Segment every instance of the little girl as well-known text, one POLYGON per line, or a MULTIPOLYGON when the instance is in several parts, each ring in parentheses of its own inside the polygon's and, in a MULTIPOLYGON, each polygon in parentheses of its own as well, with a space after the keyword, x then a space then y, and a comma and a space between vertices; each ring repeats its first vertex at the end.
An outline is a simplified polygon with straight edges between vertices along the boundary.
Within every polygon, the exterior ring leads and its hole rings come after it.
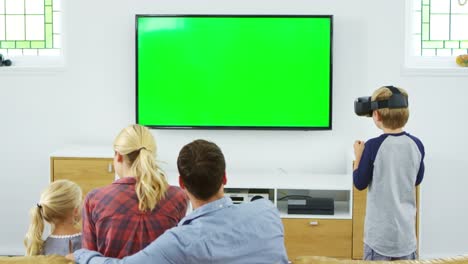
POLYGON ((49 185, 42 193, 40 200, 31 210, 31 223, 25 238, 24 242, 26 249, 26 255, 30 256, 35 255, 47 255, 56 254, 64 256, 81 248, 81 233, 77 224, 81 218, 82 191, 77 184, 68 180, 57 180, 49 185), (45 226, 44 222, 50 223, 52 232, 45 241, 42 238, 45 226))

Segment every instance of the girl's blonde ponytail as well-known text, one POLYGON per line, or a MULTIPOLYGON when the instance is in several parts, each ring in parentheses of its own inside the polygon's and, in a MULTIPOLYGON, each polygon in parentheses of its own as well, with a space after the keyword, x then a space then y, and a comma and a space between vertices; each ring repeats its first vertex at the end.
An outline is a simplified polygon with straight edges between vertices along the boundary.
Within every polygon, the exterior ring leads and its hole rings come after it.
POLYGON ((68 180, 57 180, 50 184, 41 194, 40 202, 30 210, 31 218, 31 222, 25 237, 24 242, 26 249, 26 255, 29 256, 38 255, 42 254, 44 242, 42 238, 46 221, 49 225, 50 223, 53 233, 55 224, 62 222, 73 214, 74 210, 81 208, 82 196, 82 189, 75 183, 68 180))
POLYGON ((41 255, 42 251, 44 240, 42 240, 42 236, 44 231, 44 220, 42 216, 41 207, 43 207, 39 204, 36 206, 30 209, 31 223, 25 238, 24 242, 26 249, 26 255, 28 256, 41 255))

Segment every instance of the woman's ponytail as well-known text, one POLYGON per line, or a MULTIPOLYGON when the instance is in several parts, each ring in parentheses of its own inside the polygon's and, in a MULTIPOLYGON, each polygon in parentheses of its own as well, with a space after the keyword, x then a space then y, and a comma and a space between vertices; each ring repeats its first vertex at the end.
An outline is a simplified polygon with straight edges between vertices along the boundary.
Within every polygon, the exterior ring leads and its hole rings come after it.
POLYGON ((114 142, 114 150, 124 156, 124 161, 129 165, 131 174, 136 178, 137 182, 135 188, 137 196, 139 200, 139 211, 150 211, 154 209, 159 201, 163 199, 169 186, 166 177, 156 163, 156 143, 149 129, 140 125, 132 125, 122 130, 116 138, 114 142))
POLYGON ((168 187, 167 181, 164 175, 158 167, 151 152, 145 148, 142 148, 132 166, 132 170, 134 171, 137 180, 136 187, 136 191, 139 201, 139 211, 152 211, 156 207, 157 203, 163 199, 168 187))

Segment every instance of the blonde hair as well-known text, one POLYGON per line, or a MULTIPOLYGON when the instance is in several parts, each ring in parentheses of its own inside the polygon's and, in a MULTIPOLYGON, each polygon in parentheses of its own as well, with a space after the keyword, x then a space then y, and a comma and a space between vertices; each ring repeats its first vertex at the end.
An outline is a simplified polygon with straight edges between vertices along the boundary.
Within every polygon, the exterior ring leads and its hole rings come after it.
MULTIPOLYGON (((392 109, 386 108, 381 108, 383 109, 374 110, 378 112, 381 118, 383 126, 390 129, 396 129, 401 128, 405 126, 409 118, 409 108, 396 108, 392 109)), ((389 99, 391 97, 392 93, 389 88, 385 87, 381 87, 374 92, 372 96, 372 101, 376 101, 385 100, 389 99)), ((405 89, 400 88, 396 88, 407 98, 409 97, 405 89)))
POLYGON ((82 199, 82 189, 75 183, 68 180, 57 180, 49 185, 41 194, 40 201, 30 210, 31 218, 31 223, 24 240, 24 244, 26 248, 26 256, 40 255, 42 252, 44 241, 42 238, 44 230, 44 221, 48 223, 52 226, 52 233, 55 224, 59 223, 70 217, 70 214, 73 214, 74 210, 81 207, 82 199))
POLYGON ((124 159, 130 166, 130 171, 137 181, 135 188, 137 196, 139 200, 139 211, 153 210, 158 202, 163 199, 168 188, 168 184, 165 175, 156 163, 156 144, 154 138, 147 127, 136 125, 132 125, 122 130, 116 138, 114 142, 114 150, 123 155, 124 159))

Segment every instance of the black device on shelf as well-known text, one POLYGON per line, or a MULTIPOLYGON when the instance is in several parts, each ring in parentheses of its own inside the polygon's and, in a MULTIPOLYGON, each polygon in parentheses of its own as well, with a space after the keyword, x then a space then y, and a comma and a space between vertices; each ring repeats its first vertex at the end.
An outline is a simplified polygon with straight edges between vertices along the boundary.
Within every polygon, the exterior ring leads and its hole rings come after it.
POLYGON ((12 61, 8 59, 4 59, 4 58, 2 54, 0 54, 0 66, 10 66, 12 65, 12 61))
POLYGON ((247 202, 252 202, 259 199, 270 199, 270 191, 273 192, 269 189, 261 189, 251 188, 253 189, 245 188, 226 188, 225 191, 225 196, 230 198, 233 202, 235 204, 239 204, 247 202))
POLYGON ((330 198, 317 198, 305 196, 291 196, 287 198, 288 204, 288 214, 305 214, 326 215, 334 215, 334 199, 330 198))

